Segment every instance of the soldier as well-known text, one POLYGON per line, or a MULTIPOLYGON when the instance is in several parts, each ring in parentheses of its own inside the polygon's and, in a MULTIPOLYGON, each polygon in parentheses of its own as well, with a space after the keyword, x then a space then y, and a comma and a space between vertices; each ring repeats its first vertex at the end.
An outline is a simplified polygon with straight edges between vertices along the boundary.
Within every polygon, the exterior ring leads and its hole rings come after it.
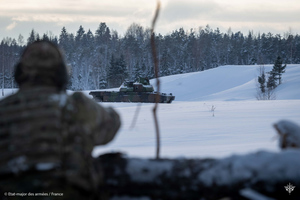
POLYGON ((280 121, 276 123, 273 125, 277 132, 279 137, 279 146, 281 149, 294 148, 300 148, 300 126, 297 124, 291 121, 287 120, 280 120, 280 121))
MULTIPOLYGON (((71 95, 66 95, 66 86, 68 79, 67 69, 61 51, 53 44, 46 41, 37 41, 28 46, 24 51, 15 69, 15 79, 19 86, 19 92, 0 101, 0 195, 17 192, 31 193, 47 197, 47 199, 56 198, 55 194, 60 194, 61 199, 90 199, 95 197, 95 191, 101 180, 101 174, 95 167, 91 153, 94 146, 106 144, 113 139, 120 126, 119 115, 111 108, 104 108, 92 100, 80 93, 75 93, 71 95)), ((11 200, 15 196, 7 196, 11 200)))

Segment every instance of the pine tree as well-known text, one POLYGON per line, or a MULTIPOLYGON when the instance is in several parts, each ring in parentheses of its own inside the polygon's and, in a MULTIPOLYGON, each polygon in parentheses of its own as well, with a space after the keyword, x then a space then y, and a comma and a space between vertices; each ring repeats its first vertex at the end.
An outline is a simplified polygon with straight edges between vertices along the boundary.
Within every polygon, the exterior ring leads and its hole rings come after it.
POLYGON ((265 87, 266 79, 264 71, 263 71, 261 75, 262 76, 258 76, 258 81, 260 85, 259 86, 262 93, 265 93, 266 91, 265 87))
POLYGON ((65 43, 68 42, 68 35, 67 31, 65 27, 63 27, 61 31, 61 33, 59 37, 59 41, 60 45, 61 43, 65 43))
POLYGON ((121 83, 125 81, 125 80, 128 76, 127 67, 124 57, 124 56, 122 53, 119 59, 117 59, 116 67, 117 65, 117 73, 118 77, 121 82, 121 83))
POLYGON ((82 40, 85 32, 84 28, 80 25, 79 29, 76 34, 75 40, 76 44, 80 46, 82 44, 82 40))
POLYGON ((47 34, 43 34, 42 40, 47 41, 49 41, 50 40, 47 34))
MULTIPOLYGON (((139 77, 143 77, 143 73, 142 66, 138 63, 140 62, 137 62, 134 67, 133 71, 133 75, 132 76, 133 80, 137 80, 139 77)), ((143 64, 144 66, 144 63, 143 64)))
POLYGON ((36 42, 37 37, 36 39, 36 34, 33 28, 28 39, 27 40, 27 45, 28 45, 34 42, 35 40, 36 42))
POLYGON ((114 75, 115 73, 116 63, 114 54, 112 54, 110 61, 110 65, 108 69, 107 77, 109 84, 112 80, 113 82, 114 75))
POLYGON ((101 22, 99 26, 95 33, 95 38, 97 43, 101 45, 102 44, 104 44, 108 42, 108 41, 111 37, 110 33, 110 29, 107 27, 106 23, 101 22))
POLYGON ((117 87, 121 85, 124 82, 128 75, 127 68, 127 66, 123 55, 119 56, 121 57, 117 59, 115 59, 114 55, 112 55, 110 63, 110 68, 109 66, 107 77, 109 85, 109 87, 117 87))
POLYGON ((169 57, 167 48, 165 49, 164 50, 161 57, 160 66, 160 72, 162 76, 167 76, 171 74, 170 70, 170 66, 168 60, 169 62, 169 57))
POLYGON ((268 73, 269 75, 267 83, 267 86, 268 90, 272 90, 276 88, 277 87, 276 78, 276 72, 275 74, 273 70, 268 73))
POLYGON ((278 56, 273 67, 272 72, 273 70, 275 80, 276 80, 280 81, 278 83, 279 86, 281 83, 281 77, 284 72, 285 74, 286 63, 285 65, 281 64, 283 63, 281 58, 282 57, 278 56))

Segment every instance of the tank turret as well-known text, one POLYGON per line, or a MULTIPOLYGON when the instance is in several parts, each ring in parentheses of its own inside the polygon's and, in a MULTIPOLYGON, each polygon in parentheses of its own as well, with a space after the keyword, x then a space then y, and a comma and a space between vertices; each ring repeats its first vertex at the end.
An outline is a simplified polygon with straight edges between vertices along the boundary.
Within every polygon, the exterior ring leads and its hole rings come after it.
POLYGON ((153 92, 154 90, 153 86, 151 85, 150 84, 149 79, 145 78, 138 78, 138 80, 134 82, 135 81, 125 81, 120 87, 120 92, 153 92))

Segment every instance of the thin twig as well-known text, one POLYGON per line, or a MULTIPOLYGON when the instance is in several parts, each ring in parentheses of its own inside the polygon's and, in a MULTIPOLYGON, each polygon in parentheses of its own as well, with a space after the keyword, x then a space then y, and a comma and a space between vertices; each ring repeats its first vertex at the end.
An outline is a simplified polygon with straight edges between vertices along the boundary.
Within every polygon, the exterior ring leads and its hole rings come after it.
POLYGON ((141 103, 138 103, 136 109, 133 119, 131 125, 129 129, 133 129, 135 126, 139 113, 141 107, 141 103))
POLYGON ((157 116, 157 110, 158 104, 160 97, 160 84, 158 72, 159 71, 158 66, 158 62, 156 49, 155 42, 155 36, 154 29, 158 16, 160 9, 160 1, 158 0, 157 3, 157 5, 154 17, 152 22, 151 37, 151 43, 152 53, 154 64, 154 68, 155 76, 156 80, 157 90, 155 101, 155 104, 153 109, 154 123, 155 123, 156 137, 157 144, 156 147, 156 159, 158 159, 160 158, 159 153, 160 155, 160 134, 157 116))

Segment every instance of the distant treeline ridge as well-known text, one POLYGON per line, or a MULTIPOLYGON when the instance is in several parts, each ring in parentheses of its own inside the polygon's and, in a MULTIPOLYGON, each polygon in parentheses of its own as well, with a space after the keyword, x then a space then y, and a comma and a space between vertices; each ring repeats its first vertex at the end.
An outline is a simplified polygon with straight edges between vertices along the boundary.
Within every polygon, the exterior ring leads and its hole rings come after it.
MULTIPOLYGON (((25 43, 24 38, 21 34, 18 39, 6 38, 1 41, 0 50, 0 79, 1 87, 7 88, 16 87, 12 77, 14 66, 25 46, 30 43, 37 40, 48 40, 54 42, 62 48, 65 54, 67 63, 70 67, 70 81, 68 88, 74 90, 87 90, 112 87, 117 87, 126 79, 134 79, 139 76, 154 78, 153 62, 151 53, 150 38, 151 30, 134 23, 129 26, 124 36, 120 36, 117 31, 111 31, 109 27, 104 23, 100 23, 98 28, 93 34, 90 30, 86 31, 81 25, 76 34, 70 33, 63 27, 59 36, 50 35, 45 33, 42 36, 32 30, 25 43)), ((284 36, 270 33, 254 34, 250 31, 246 36, 239 31, 234 34, 230 29, 225 33, 221 33, 219 29, 212 30, 208 24, 205 28, 191 29, 187 31, 182 28, 175 30, 171 33, 166 35, 156 34, 156 41, 159 63, 159 70, 160 76, 164 76, 181 73, 195 72, 217 67, 223 65, 245 65, 256 64, 261 65, 274 63, 277 57, 280 56, 285 64, 295 63, 300 63, 300 37, 298 34, 294 35, 287 32, 284 36)))

